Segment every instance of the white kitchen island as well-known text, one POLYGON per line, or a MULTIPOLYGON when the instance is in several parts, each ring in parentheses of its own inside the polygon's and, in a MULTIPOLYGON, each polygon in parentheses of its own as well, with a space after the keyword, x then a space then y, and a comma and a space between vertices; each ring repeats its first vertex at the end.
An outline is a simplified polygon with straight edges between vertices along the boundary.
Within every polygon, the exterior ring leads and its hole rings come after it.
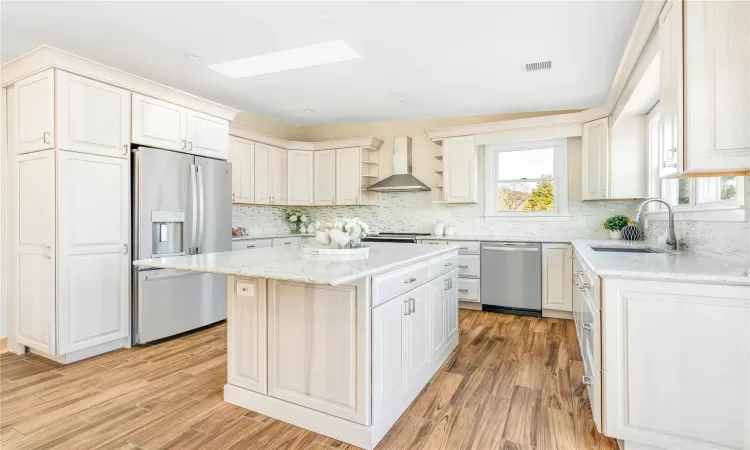
POLYGON ((369 259, 338 261, 303 254, 300 247, 278 247, 136 261, 138 268, 166 268, 228 275, 228 371, 224 394, 225 401, 366 449, 373 449, 403 413, 458 344, 458 246, 372 243, 369 259))

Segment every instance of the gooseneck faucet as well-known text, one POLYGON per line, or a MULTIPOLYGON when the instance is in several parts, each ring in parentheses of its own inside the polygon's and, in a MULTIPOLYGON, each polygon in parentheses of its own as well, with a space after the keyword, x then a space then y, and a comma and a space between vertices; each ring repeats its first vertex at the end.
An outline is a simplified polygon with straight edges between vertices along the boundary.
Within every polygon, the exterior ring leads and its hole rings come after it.
POLYGON ((640 217, 645 206, 650 203, 657 202, 664 204, 668 210, 668 234, 666 243, 668 250, 677 250, 677 243, 674 225, 674 214, 672 206, 667 202, 659 198, 652 198, 644 201, 639 205, 637 212, 634 218, 634 222, 640 222, 640 217))

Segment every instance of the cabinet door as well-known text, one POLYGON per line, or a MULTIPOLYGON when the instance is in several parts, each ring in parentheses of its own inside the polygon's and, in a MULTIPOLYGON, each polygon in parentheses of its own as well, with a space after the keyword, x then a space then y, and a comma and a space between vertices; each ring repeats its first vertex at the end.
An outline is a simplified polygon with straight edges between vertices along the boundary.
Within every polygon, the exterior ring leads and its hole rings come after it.
POLYGON ((130 227, 130 160, 69 152, 59 152, 58 171, 58 228, 59 250, 58 287, 59 354, 65 354, 129 336, 130 322, 130 257, 129 253, 130 227))
POLYGON ((138 94, 132 93, 132 142, 143 145, 172 150, 187 151, 186 132, 186 111, 183 107, 138 94))
POLYGON ((17 153, 23 153, 54 148, 55 144, 55 72, 53 68, 26 78, 15 83, 14 94, 11 100, 15 105, 15 110, 18 126, 18 139, 16 149, 17 153))
POLYGON ((430 292, 429 285, 425 284, 404 295, 410 307, 408 318, 407 338, 408 348, 407 358, 408 362, 407 369, 407 384, 411 386, 426 383, 430 376, 429 367, 431 325, 429 321, 430 317, 430 292))
POLYGON ((473 137, 448 138, 443 141, 443 181, 444 201, 448 203, 474 203, 478 201, 477 192, 477 154, 473 137))
POLYGON ((253 203, 255 186, 254 179, 254 164, 255 160, 254 149, 254 142, 235 137, 230 137, 230 161, 232 164, 232 203, 253 203))
POLYGON ((228 126, 228 121, 217 117, 187 109, 186 117, 187 125, 186 130, 187 148, 189 152, 201 156, 224 160, 228 160, 228 141, 229 137, 228 126))
POLYGON ((357 292, 362 292, 363 286, 328 286, 303 284, 270 280, 269 285, 269 342, 268 395, 312 409, 361 424, 368 424, 370 405, 365 395, 370 384, 365 317, 364 299, 358 299, 357 292))
POLYGON ((336 149, 336 188, 335 203, 338 205, 355 205, 359 204, 361 190, 360 167, 360 147, 336 149))
POLYGON ((255 143, 254 147, 254 183, 255 203, 260 204, 271 204, 271 186, 270 179, 272 175, 270 173, 270 162, 272 147, 261 143, 255 143))
POLYGON ((447 286, 447 278, 443 277, 438 277, 429 283, 429 307, 430 311, 429 326, 430 327, 429 334, 430 362, 435 361, 446 344, 447 328, 446 305, 443 299, 443 293, 447 286))
POLYGON ((300 150, 287 150, 287 162, 288 166, 287 175, 288 199, 287 204, 292 205, 313 205, 313 152, 300 150))
POLYGON ((581 172, 581 200, 589 200, 604 199, 608 198, 609 169, 609 129, 608 118, 604 118, 583 124, 582 149, 581 161, 582 165, 581 172))
POLYGON ((453 271, 445 275, 445 279, 449 279, 444 291, 444 297, 445 311, 447 322, 446 338, 448 342, 457 337, 458 331, 458 285, 458 270, 453 270, 453 271))
POLYGON ((406 336, 408 303, 394 299, 378 306, 372 310, 373 408, 373 423, 380 423, 387 422, 390 417, 394 422, 401 413, 400 407, 407 387, 406 369, 407 365, 406 336))
POLYGON ((56 249, 55 226, 55 153, 53 149, 40 152, 16 156, 13 185, 16 191, 10 197, 12 212, 11 217, 16 217, 17 221, 9 226, 14 240, 16 254, 10 264, 14 265, 13 295, 16 301, 16 321, 17 342, 52 355, 57 355, 56 336, 56 290, 55 271, 56 249))
POLYGON ((314 152, 314 205, 334 205, 336 197, 336 150, 327 150, 314 152))
POLYGON ((286 179, 287 167, 286 150, 272 146, 269 159, 269 168, 272 203, 275 204, 283 205, 287 204, 286 179))
POLYGON ((660 15, 659 22, 660 76, 660 109, 661 139, 660 176, 664 177, 684 171, 683 144, 682 140, 683 128, 683 0, 668 0, 660 15))
POLYGON ((542 244, 542 309, 552 309, 572 312, 572 281, 573 277, 572 270, 572 251, 570 245, 560 244, 542 244))
POLYGON ((688 153, 686 160, 686 171, 726 171, 750 169, 750 1, 688 1, 683 4, 685 11, 685 115, 686 121, 685 148, 688 153))
POLYGON ((227 383, 265 394, 267 390, 266 375, 267 368, 266 359, 267 341, 266 336, 267 312, 266 281, 258 279, 240 279, 229 277, 229 285, 230 301, 228 307, 228 364, 227 383))
POLYGON ((123 158, 127 158, 129 154, 131 109, 130 92, 110 85, 61 71, 57 72, 58 149, 123 158))

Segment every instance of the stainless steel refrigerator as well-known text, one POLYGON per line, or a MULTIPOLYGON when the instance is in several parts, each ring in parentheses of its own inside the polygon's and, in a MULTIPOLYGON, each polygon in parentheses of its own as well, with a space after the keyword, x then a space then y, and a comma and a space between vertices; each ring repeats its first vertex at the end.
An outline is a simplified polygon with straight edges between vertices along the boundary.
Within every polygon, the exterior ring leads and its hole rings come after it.
MULTIPOLYGON (((133 151, 133 233, 134 259, 142 259, 169 256, 194 255, 231 250, 231 164, 223 161, 155 148, 139 147, 133 151)), ((227 319, 227 285, 226 276, 166 269, 142 269, 134 271, 132 296, 133 308, 133 344, 142 344, 174 335, 227 319)))

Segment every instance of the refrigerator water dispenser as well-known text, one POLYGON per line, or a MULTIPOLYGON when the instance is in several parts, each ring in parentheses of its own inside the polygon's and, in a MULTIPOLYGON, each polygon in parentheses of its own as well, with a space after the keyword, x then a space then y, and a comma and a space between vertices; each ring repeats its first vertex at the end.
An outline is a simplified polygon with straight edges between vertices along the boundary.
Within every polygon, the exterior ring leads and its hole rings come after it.
POLYGON ((152 257, 160 257, 185 255, 183 233, 185 218, 185 213, 178 211, 152 211, 151 215, 152 231, 152 257))

